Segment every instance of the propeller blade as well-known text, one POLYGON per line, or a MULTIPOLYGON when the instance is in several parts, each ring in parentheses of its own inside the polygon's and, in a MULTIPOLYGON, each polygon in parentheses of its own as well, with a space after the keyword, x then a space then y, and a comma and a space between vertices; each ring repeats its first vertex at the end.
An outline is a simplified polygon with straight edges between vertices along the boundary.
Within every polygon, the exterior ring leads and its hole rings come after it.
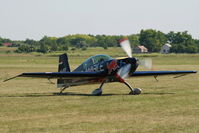
POLYGON ((150 58, 146 58, 142 59, 139 59, 138 63, 140 63, 138 64, 148 69, 152 69, 152 59, 150 58))
POLYGON ((128 57, 132 58, 132 51, 130 43, 128 39, 122 39, 120 42, 120 46, 121 46, 128 56, 128 57))
POLYGON ((131 68, 131 66, 132 65, 128 64, 124 66, 119 69, 117 73, 122 79, 128 78, 129 77, 129 73, 131 68))

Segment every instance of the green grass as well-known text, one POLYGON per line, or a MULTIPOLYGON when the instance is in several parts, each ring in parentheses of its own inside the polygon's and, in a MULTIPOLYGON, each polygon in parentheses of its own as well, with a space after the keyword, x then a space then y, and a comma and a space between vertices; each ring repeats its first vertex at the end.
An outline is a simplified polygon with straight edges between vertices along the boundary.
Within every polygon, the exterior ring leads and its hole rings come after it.
POLYGON ((14 52, 17 48, 16 47, 12 47, 0 46, 0 54, 9 54, 14 52))
MULTIPOLYGON (((153 77, 141 78, 132 78, 127 80, 133 87, 139 87, 143 89, 143 93, 138 96, 126 95, 129 91, 127 87, 120 83, 115 83, 105 84, 104 88, 103 95, 98 97, 85 95, 90 93, 100 85, 87 85, 69 88, 65 91, 64 95, 57 95, 58 90, 55 85, 48 83, 48 80, 42 79, 36 79, 18 78, 4 83, 0 82, 0 133, 41 133, 46 132, 51 133, 55 133, 94 132, 107 133, 111 132, 116 133, 120 132, 129 133, 178 133, 195 133, 199 132, 199 86, 199 74, 194 74, 175 79, 171 76, 158 77, 158 83, 153 77)), ((58 56, 61 52, 44 55, 38 55, 38 53, 30 54, 8 54, 4 53, 0 54, 0 81, 23 72, 57 71, 58 56)), ((144 56, 151 57, 154 63, 153 70, 195 70, 199 71, 199 55, 195 54, 191 55, 187 54, 173 54, 165 55, 154 54, 150 55, 135 55, 140 58, 144 56)), ((69 53, 69 59, 72 69, 76 67, 90 55, 103 53, 112 55, 113 57, 126 56, 120 49, 109 49, 115 52, 108 51, 98 48, 85 51, 77 51, 74 53, 69 53)))

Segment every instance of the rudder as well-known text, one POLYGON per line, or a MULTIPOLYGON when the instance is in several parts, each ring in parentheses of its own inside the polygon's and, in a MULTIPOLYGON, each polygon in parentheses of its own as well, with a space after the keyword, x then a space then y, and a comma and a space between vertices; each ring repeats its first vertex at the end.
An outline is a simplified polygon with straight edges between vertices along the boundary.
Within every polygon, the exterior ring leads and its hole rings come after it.
MULTIPOLYGON (((58 72, 70 72, 70 68, 68 60, 68 57, 66 53, 59 56, 59 61, 58 72)), ((62 79, 57 79, 57 86, 58 88, 65 87, 64 80, 62 79)))
POLYGON ((59 56, 59 63, 58 72, 70 72, 70 67, 68 61, 68 57, 66 53, 59 56))

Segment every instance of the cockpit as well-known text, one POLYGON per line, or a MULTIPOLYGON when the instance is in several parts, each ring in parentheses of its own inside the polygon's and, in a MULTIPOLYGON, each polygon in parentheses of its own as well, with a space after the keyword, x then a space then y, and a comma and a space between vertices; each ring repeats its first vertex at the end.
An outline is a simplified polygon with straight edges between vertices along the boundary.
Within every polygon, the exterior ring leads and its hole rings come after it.
POLYGON ((96 56, 92 56, 89 58, 77 68, 73 71, 85 71, 92 67, 93 66, 97 64, 99 64, 105 61, 107 61, 113 59, 109 56, 107 55, 94 55, 96 56))

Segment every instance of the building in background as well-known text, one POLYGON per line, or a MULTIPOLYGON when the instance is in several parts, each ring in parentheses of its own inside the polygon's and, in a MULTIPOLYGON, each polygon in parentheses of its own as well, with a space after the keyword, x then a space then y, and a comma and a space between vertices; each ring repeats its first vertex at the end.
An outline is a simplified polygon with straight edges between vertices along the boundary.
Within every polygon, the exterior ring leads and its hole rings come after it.
POLYGON ((12 46, 12 43, 2 43, 3 46, 8 46, 6 47, 11 46, 12 46))
POLYGON ((134 53, 148 53, 148 49, 146 47, 142 46, 138 46, 134 48, 134 53))
POLYGON ((171 53, 170 52, 170 50, 172 46, 169 44, 167 43, 163 45, 160 51, 160 53, 165 54, 171 53))

